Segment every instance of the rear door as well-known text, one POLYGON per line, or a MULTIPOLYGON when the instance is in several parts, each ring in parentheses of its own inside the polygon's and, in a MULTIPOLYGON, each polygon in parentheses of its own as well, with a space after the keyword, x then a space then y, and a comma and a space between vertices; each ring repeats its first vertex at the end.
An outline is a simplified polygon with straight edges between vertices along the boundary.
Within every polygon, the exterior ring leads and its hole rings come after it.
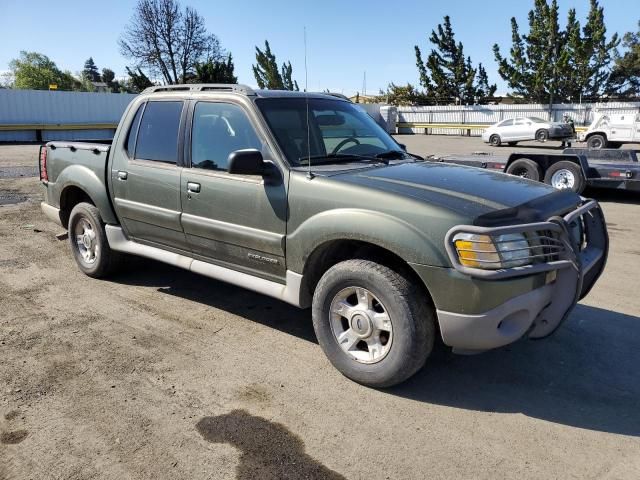
POLYGON ((273 158, 264 136, 249 109, 241 101, 230 100, 226 101, 196 101, 190 108, 186 150, 190 158, 190 168, 185 168, 182 177, 181 188, 183 212, 182 223, 188 243, 195 257, 230 268, 275 281, 282 281, 286 275, 285 252, 285 237, 287 206, 286 184, 287 172, 273 164, 273 174, 266 178, 256 175, 240 175, 227 173, 228 156, 231 152, 242 149, 257 149, 262 151, 265 159, 273 158))
POLYGON ((507 119, 500 123, 498 127, 497 131, 501 138, 502 142, 510 141, 515 139, 514 134, 515 133, 514 120, 512 119, 507 119))
POLYGON ((127 235, 142 243, 156 244, 185 251, 189 250, 180 221, 181 209, 180 180, 182 169, 182 138, 184 127, 184 101, 172 99, 151 100, 140 105, 128 132, 124 149, 114 153, 119 156, 114 160, 111 174, 114 197, 114 204, 127 235))
POLYGON ((528 119, 524 118, 515 118, 514 121, 513 133, 514 139, 523 140, 534 139, 534 132, 532 132, 532 128, 531 123, 528 119))

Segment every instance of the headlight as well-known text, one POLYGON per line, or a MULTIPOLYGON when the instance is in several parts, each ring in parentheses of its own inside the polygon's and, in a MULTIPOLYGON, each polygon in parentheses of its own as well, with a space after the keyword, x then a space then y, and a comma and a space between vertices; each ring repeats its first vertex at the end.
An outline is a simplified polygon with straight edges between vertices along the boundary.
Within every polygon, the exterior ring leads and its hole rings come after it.
POLYGON ((453 241, 457 251, 459 260, 462 265, 469 267, 494 270, 526 265, 531 263, 531 256, 530 246, 524 235, 519 233, 513 233, 495 236, 466 233, 459 233, 454 236, 453 241))

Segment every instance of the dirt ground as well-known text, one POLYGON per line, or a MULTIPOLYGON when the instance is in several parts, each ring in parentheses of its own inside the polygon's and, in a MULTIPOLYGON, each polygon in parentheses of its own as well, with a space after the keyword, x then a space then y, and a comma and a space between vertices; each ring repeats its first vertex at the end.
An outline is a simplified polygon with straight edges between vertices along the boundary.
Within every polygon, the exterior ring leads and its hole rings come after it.
MULTIPOLYGON (((640 475, 640 300, 636 281, 640 264, 640 195, 587 191, 603 203, 611 238, 609 264, 599 283, 554 337, 541 341, 525 341, 471 358, 439 351, 421 372, 401 386, 381 391, 364 388, 342 377, 327 361, 316 342, 308 311, 301 311, 275 300, 151 261, 133 261, 125 271, 107 281, 93 280, 78 272, 66 241, 55 239, 62 229, 46 220, 40 211, 41 190, 34 174, 38 146, 0 146, 0 479, 261 479, 265 478, 432 479, 558 478, 563 479, 639 479, 640 475)), ((477 139, 413 136, 398 138, 417 153, 467 153, 488 148, 477 139)))

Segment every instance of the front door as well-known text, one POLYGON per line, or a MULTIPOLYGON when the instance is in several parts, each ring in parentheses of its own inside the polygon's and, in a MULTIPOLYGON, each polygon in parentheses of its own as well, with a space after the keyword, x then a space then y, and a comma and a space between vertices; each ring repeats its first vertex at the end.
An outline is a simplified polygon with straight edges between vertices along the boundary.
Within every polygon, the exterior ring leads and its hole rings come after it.
POLYGON ((287 203, 285 178, 288 173, 273 165, 274 174, 269 177, 227 174, 228 155, 235 150, 252 148, 261 150, 266 159, 272 158, 264 138, 255 127, 247 110, 241 103, 198 101, 192 106, 190 134, 187 138, 191 167, 184 169, 181 183, 182 205, 182 224, 190 247, 195 257, 230 268, 276 281, 283 281, 286 272, 285 255, 285 238, 287 203))
POLYGON ((140 242, 160 245, 188 251, 186 240, 180 221, 181 208, 180 181, 182 169, 180 158, 180 142, 183 105, 183 101, 169 100, 148 101, 140 106, 131 125, 124 150, 112 153, 117 156, 111 176, 114 194, 114 205, 128 236, 140 242))

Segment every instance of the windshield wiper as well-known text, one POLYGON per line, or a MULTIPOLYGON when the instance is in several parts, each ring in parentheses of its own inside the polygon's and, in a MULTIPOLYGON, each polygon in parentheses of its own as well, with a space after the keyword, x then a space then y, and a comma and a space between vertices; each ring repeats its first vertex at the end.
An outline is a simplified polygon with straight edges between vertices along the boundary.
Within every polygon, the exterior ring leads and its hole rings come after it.
POLYGON ((345 163, 354 160, 379 161, 384 161, 384 159, 373 156, 368 156, 353 154, 345 154, 338 153, 334 154, 328 154, 299 157, 299 165, 308 165, 310 161, 318 160, 329 160, 324 162, 317 162, 318 164, 329 163, 345 163))
POLYGON ((404 159, 407 154, 407 153, 401 150, 389 150, 375 155, 375 158, 382 159, 404 159))

